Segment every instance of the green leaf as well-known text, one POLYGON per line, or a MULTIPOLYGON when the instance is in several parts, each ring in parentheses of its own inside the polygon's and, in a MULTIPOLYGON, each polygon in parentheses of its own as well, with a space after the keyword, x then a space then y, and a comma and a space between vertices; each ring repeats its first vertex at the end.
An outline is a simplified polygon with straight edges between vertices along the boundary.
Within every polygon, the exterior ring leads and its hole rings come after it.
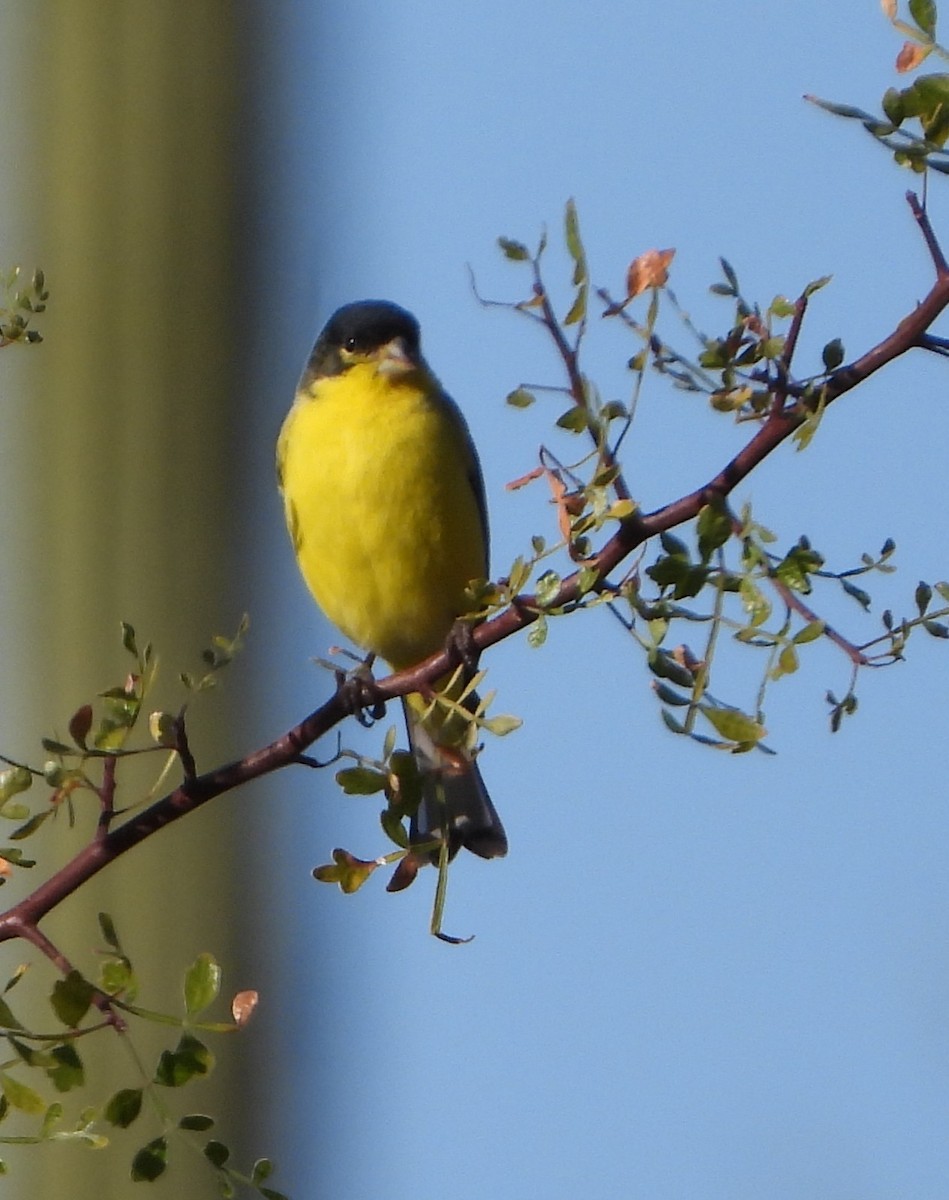
POLYGON ((667 555, 681 557, 688 559, 689 554, 688 548, 685 543, 670 533, 665 532, 660 535, 660 543, 664 551, 667 555))
POLYGON ((556 421, 557 427, 576 433, 582 433, 589 425, 589 415, 583 407, 575 404, 566 410, 556 421))
POLYGON ((181 1117, 178 1123, 179 1128, 199 1132, 207 1131, 214 1126, 215 1122, 211 1116, 204 1114, 197 1113, 195 1114, 189 1114, 181 1117))
POLYGON ((54 810, 51 808, 47 808, 36 813, 22 825, 9 834, 10 840, 22 840, 34 834, 45 822, 52 815, 54 810))
POLYGON ((522 387, 518 387, 506 396, 506 403, 513 407, 522 409, 530 406, 535 402, 536 398, 533 393, 522 387))
POLYGON ((134 627, 125 621, 121 622, 122 642, 124 648, 138 660, 138 651, 134 627))
POLYGON ((46 1074, 58 1092, 64 1093, 82 1085, 85 1081, 83 1064, 74 1044, 70 1042, 54 1047, 50 1055, 53 1064, 46 1067, 46 1074))
POLYGON ((810 622, 795 634, 793 638, 794 645, 802 645, 814 641, 824 633, 827 624, 822 619, 816 619, 810 622))
POLYGON ((200 955, 186 972, 184 980, 184 994, 186 1009, 189 1016, 193 1016, 210 1006, 220 993, 222 969, 212 955, 205 952, 200 955))
POLYGON ((844 348, 841 339, 835 338, 824 346, 822 352, 822 359, 824 366, 827 371, 832 371, 841 365, 844 360, 844 348))
POLYGON ((122 1089, 114 1094, 107 1103, 104 1112, 104 1119, 112 1125, 121 1128, 127 1128, 134 1122, 141 1112, 143 1096, 143 1088, 122 1089))
POLYGON ((923 581, 920 581, 915 590, 915 602, 920 616, 924 615, 928 607, 932 597, 932 587, 923 581))
POLYGON ((488 732, 496 736, 501 737, 519 729, 523 723, 521 719, 509 714, 501 714, 496 716, 482 719, 479 724, 488 732))
POLYGON ((40 1136, 44 1138, 56 1138, 60 1136, 54 1133, 56 1125, 61 1121, 64 1110, 62 1105, 58 1102, 54 1102, 46 1109, 41 1126, 40 1136))
POLYGON ((98 921, 101 933, 104 939, 108 945, 117 951, 121 952, 121 947, 113 920, 110 915, 101 911, 98 915, 98 921))
POLYGON ((755 743, 765 735, 765 729, 751 717, 737 709, 707 705, 699 705, 701 712, 721 737, 738 744, 755 743))
POLYGON ((935 0, 909 0, 909 13, 921 31, 931 39, 935 39, 937 12, 935 0))
POLYGON ((579 571, 577 577, 577 587, 580 594, 585 595, 591 591, 597 584, 600 578, 600 572, 593 564, 585 564, 579 571))
POLYGON ((7 1030, 24 1030, 25 1027, 17 1020, 6 1001, 0 998, 0 1029, 7 1030))
POLYGON ((512 261, 526 261, 530 259, 530 255, 526 246, 521 242, 503 237, 497 239, 499 247, 506 258, 512 261))
POLYGON ((708 504, 701 509, 696 524, 699 552, 703 562, 708 562, 713 552, 727 542, 732 532, 732 524, 730 516, 721 504, 708 504))
POLYGON ((771 679, 776 680, 785 675, 791 674, 797 671, 799 664, 798 654, 794 644, 786 644, 779 653, 777 662, 771 673, 771 679))
POLYGON ((871 604, 871 597, 866 591, 850 583, 846 580, 841 580, 842 586, 845 593, 853 598, 862 606, 864 610, 869 611, 871 604))
POLYGON ((527 635, 527 641, 529 646, 533 649, 538 649, 545 643, 548 631, 548 626, 546 617, 541 613, 530 629, 527 635))
POLYGON ((333 852, 334 863, 315 867, 312 873, 314 878, 321 882, 336 883, 344 894, 352 894, 361 887, 380 864, 374 860, 360 860, 344 849, 336 848, 333 852))
POLYGON ((131 1179, 136 1182, 142 1181, 151 1182, 160 1177, 166 1169, 167 1163, 167 1139, 163 1137, 158 1137, 139 1150, 133 1158, 131 1169, 131 1179))
MULTIPOLYGON (((0 771, 0 806, 5 806, 13 796, 26 791, 32 786, 33 776, 31 772, 24 767, 19 766, 8 768, 0 771)), ((10 819, 22 819, 22 816, 18 818, 14 817, 10 819)), ((10 814, 6 812, 2 815, 8 816, 10 814)))
POLYGON ((560 590, 562 581, 560 576, 552 570, 547 570, 541 574, 536 583, 535 598, 538 605, 543 608, 548 606, 554 602, 560 590))
POLYGON ((46 1104, 40 1095, 31 1088, 7 1073, 0 1073, 0 1090, 7 1101, 13 1108, 34 1115, 38 1115, 46 1112, 46 1104))
POLYGON ((723 257, 719 257, 719 261, 731 295, 735 296, 739 293, 740 289, 737 275, 730 262, 723 257))
POLYGON ((949 638, 949 627, 942 623, 931 619, 923 620, 923 626, 930 635, 937 638, 944 639, 949 638))
POLYGON ((137 981, 130 962, 124 957, 103 959, 100 965, 98 984, 102 991, 111 996, 122 995, 125 1000, 132 1001, 137 993, 137 981))
POLYGON ((581 321, 586 317, 587 312, 588 286, 584 283, 577 291, 572 304, 563 321, 564 326, 569 326, 577 323, 581 321))
POLYGON ((375 794, 385 789, 387 777, 384 773, 370 768, 360 766, 340 770, 336 775, 336 781, 346 795, 368 795, 375 794))
POLYGON ((274 1165, 270 1159, 262 1158, 254 1162, 251 1174, 251 1183, 256 1186, 261 1183, 272 1175, 274 1169, 274 1165))
POLYGON ((579 220, 575 203, 572 198, 566 202, 564 222, 566 247, 570 256, 574 261, 575 267, 572 282, 576 285, 581 285, 587 278, 585 254, 580 233, 579 220))
POLYGON ((660 710, 662 719, 667 728, 673 733, 681 735, 687 732, 685 726, 665 708, 660 710))
POLYGON ((213 1139, 208 1141, 204 1148, 204 1153, 208 1160, 216 1167, 221 1168, 228 1160, 230 1156, 230 1150, 226 1145, 219 1141, 213 1139))
POLYGON ((803 291, 803 296, 808 298, 818 291, 822 289, 830 283, 832 279, 832 275, 825 275, 807 284, 803 291))
POLYGON ((676 707, 681 707, 688 706, 692 701, 690 696, 685 696, 669 687, 668 685, 658 681, 653 681, 652 687, 654 691, 661 702, 676 707))
POLYGON ((691 563, 687 558, 677 555, 668 555, 660 558, 646 570, 646 574, 661 588, 673 588, 673 599, 680 600, 695 596, 700 592, 708 577, 708 568, 702 565, 691 563))
POLYGON ((811 590, 810 574, 822 567, 824 559, 810 545, 803 537, 774 569, 776 577, 787 586, 804 594, 809 594, 811 590))
POLYGON ((391 806, 380 812, 380 823, 385 834, 395 844, 403 849, 408 849, 409 845, 408 833, 403 822, 403 816, 391 806))
POLYGON ((902 95, 898 89, 890 87, 882 98, 882 106, 885 114, 894 126, 899 126, 905 116, 902 95))
POLYGON ((59 1020, 69 1028, 77 1028, 91 1005, 95 990, 92 984, 88 981, 76 970, 72 970, 65 978, 55 983, 50 996, 50 1002, 59 1020))
POLYGON ((208 1075, 213 1068, 214 1057, 204 1044, 190 1034, 184 1034, 174 1051, 165 1050, 161 1054, 154 1078, 155 1083, 168 1087, 181 1087, 193 1078, 208 1075))
POLYGON ((682 688, 691 690, 695 682, 693 674, 666 651, 655 648, 648 656, 647 664, 650 670, 658 677, 665 679, 682 688))

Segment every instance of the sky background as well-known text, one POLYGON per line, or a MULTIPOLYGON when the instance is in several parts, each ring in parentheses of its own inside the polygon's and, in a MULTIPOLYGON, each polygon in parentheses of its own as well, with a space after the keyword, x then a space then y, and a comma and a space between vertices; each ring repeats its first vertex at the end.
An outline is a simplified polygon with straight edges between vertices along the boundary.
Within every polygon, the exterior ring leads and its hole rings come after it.
MULTIPOLYGON (((399 896, 386 895, 381 873, 354 897, 314 882, 309 874, 338 845, 369 858, 385 850, 374 799, 342 797, 328 772, 281 775, 240 800, 251 854, 240 921, 252 927, 244 981, 263 993, 253 1033, 259 1115, 247 1151, 277 1158, 275 1185, 295 1197, 341 1200, 513 1200, 583 1196, 648 1200, 884 1200, 943 1200, 949 1189, 949 824, 942 743, 949 681, 946 645, 916 635, 906 665, 859 679, 860 713, 831 736, 823 693, 847 690, 849 663, 823 642, 807 648, 799 674, 774 686, 767 700, 768 741, 777 754, 733 757, 677 739, 663 728, 640 652, 603 610, 553 622, 542 650, 512 638, 485 657, 497 710, 524 718, 521 732, 486 744, 482 769, 510 834, 509 858, 487 863, 463 854, 451 871, 445 929, 476 940, 454 948, 428 936, 434 871, 399 896)), ((464 410, 482 457, 492 523, 493 571, 502 576, 536 533, 553 538, 553 512, 539 486, 512 494, 504 485, 534 467, 541 442, 568 456, 577 444, 553 427, 561 401, 515 412, 503 399, 519 383, 561 383, 552 347, 523 317, 476 303, 467 272, 492 299, 523 299, 529 277, 497 252, 498 234, 532 243, 549 229, 548 280, 564 313, 570 296, 561 232, 565 200, 575 198, 594 284, 620 290, 629 260, 650 247, 676 247, 671 286, 701 329, 724 332, 732 312, 708 292, 723 254, 762 305, 829 273, 834 283, 814 298, 797 365, 817 369, 822 344, 839 336, 852 358, 885 336, 931 286, 932 268, 903 196, 912 183, 861 130, 807 105, 804 92, 876 108, 901 43, 873 0, 695 3, 413 0, 411 5, 352 0, 344 8, 270 0, 265 16, 248 4, 243 134, 253 151, 244 232, 257 264, 248 296, 245 555, 237 597, 254 622, 242 672, 248 745, 263 744, 326 698, 332 682, 310 662, 335 641, 298 578, 273 481, 273 443, 317 330, 338 304, 365 297, 390 298, 417 313, 429 362, 464 410)), ((834 405, 806 455, 784 446, 736 491, 787 548, 804 532, 838 570, 894 537, 900 573, 870 580, 874 617, 830 591, 813 605, 857 640, 875 634, 881 609, 910 613, 915 582, 949 577, 945 491, 945 364, 917 353, 834 405)), ((651 510, 707 481, 750 433, 651 377, 624 453, 625 474, 638 501, 651 510)), ((617 323, 592 319, 584 367, 606 398, 629 398, 632 343, 617 323)), ((712 690, 746 708, 754 703, 758 657, 726 647, 712 690)), ((949 223, 948 180, 934 179, 929 206, 937 231, 949 223)), ((367 733, 346 728, 345 744, 376 753, 388 723, 367 733)))
MULTIPOLYGON (((260 831, 284 866, 261 886, 262 937, 261 960, 278 997, 264 1087, 291 1093, 264 1137, 290 1193, 352 1198, 642 1197, 654 1200, 943 1198, 949 1186, 949 832, 943 743, 948 680, 945 645, 916 637, 907 665, 859 679, 860 713, 835 737, 828 730, 824 690, 846 691, 848 662, 821 643, 767 699, 770 756, 728 757, 665 732, 641 657, 616 623, 601 611, 554 623, 542 651, 514 638, 486 659, 499 708, 524 718, 520 733, 485 746, 483 771, 510 833, 510 857, 488 864, 462 855, 452 871, 445 928, 476 940, 456 949, 426 935, 434 878, 389 897, 378 877, 352 898, 307 880, 335 844, 369 857, 381 851, 374 801, 339 797, 328 775, 272 782, 268 794, 285 815, 260 831)), ((619 290, 628 261, 648 247, 676 247, 671 286, 701 328, 724 332, 731 310, 707 292, 724 254, 763 305, 827 273, 834 283, 815 298, 798 357, 801 370, 836 336, 851 358, 881 339, 930 287, 932 269, 903 198, 912 183, 862 131, 803 102, 804 92, 876 108, 901 43, 872 0, 705 4, 448 2, 356 3, 320 19, 300 5, 278 5, 260 64, 252 131, 259 153, 261 292, 280 280, 281 323, 257 354, 261 459, 269 449, 316 330, 338 304, 365 296, 394 299, 419 315, 427 358, 467 415, 485 467, 497 575, 553 520, 539 488, 512 495, 504 485, 533 467, 541 441, 569 455, 569 438, 551 431, 558 401, 513 412, 503 396, 521 382, 561 382, 550 346, 527 321, 474 301, 467 266, 490 298, 523 299, 527 276, 497 253, 498 234, 533 242, 548 227, 550 286, 569 296, 561 235, 564 200, 575 197, 594 282, 619 290)), ((947 576, 944 366, 916 354, 834 406, 807 455, 784 447, 736 492, 788 547, 804 532, 839 570, 895 537, 900 574, 870 581, 877 607, 909 613, 916 581, 947 576)), ((263 465, 255 549, 269 563, 253 660, 263 683, 280 678, 261 728, 292 721, 328 686, 308 664, 335 636, 317 621, 279 530, 280 512, 263 465)), ((749 433, 651 378, 625 456, 626 475, 639 502, 652 509, 709 479, 749 433)), ((628 397, 630 344, 616 324, 592 321, 585 367, 607 397, 628 397)), ((750 706, 758 661, 744 651, 713 690, 750 706)), ((858 639, 880 628, 830 592, 815 605, 858 639)), ((946 228, 948 184, 937 177, 929 200, 935 226, 946 228)), ((378 749, 382 729, 345 742, 378 749)))
MULTIPOLYGON (((542 651, 512 639, 487 659, 498 708, 524 717, 522 732, 487 746, 482 764, 512 842, 505 862, 459 858, 451 878, 445 927, 476 941, 453 949, 426 935, 433 877, 394 897, 375 879, 353 898, 307 880, 336 844, 370 857, 381 850, 373 802, 339 797, 327 776, 272 783, 287 818, 261 827, 284 866, 262 889, 262 927, 286 932, 260 941, 278 1007, 265 1086, 291 1095, 263 1138, 289 1193, 342 1197, 629 1196, 653 1199, 943 1197, 949 1184, 949 899, 944 755, 946 648, 918 638, 908 665, 859 679, 860 713, 838 736, 829 734, 823 692, 847 688, 848 663, 823 645, 769 695, 767 721, 776 755, 723 756, 664 731, 640 655, 615 623, 600 611, 555 624, 542 651)), ((511 495, 503 485, 533 467, 541 441, 569 453, 567 436, 551 433, 557 402, 516 413, 502 399, 519 382, 560 382, 551 349, 525 320, 474 302, 466 264, 489 297, 521 299, 527 279, 496 252, 498 234, 533 242, 547 225, 551 286, 568 281, 559 238, 565 199, 575 197, 594 281, 619 289, 628 260, 649 247, 677 247, 671 285, 701 328, 726 329, 728 306, 707 293, 722 253, 736 266, 747 294, 766 303, 828 273, 835 282, 814 300, 799 362, 839 335, 851 357, 881 338, 930 286, 930 266, 902 196, 911 182, 864 133, 805 104, 804 92, 872 107, 890 83, 899 40, 870 0, 761 5, 517 3, 420 2, 409 6, 356 3, 320 23, 300 5, 279 5, 261 66, 253 132, 260 156, 262 289, 281 281, 281 326, 258 356, 264 458, 316 329, 336 305, 359 297, 391 297, 419 315, 427 358, 466 412, 485 467, 497 574, 552 522, 539 489, 511 495)), ((894 536, 901 573, 872 581, 878 606, 908 612, 916 580, 947 575, 942 366, 917 354, 836 405, 806 456, 784 447, 737 492, 788 546, 803 532, 841 569, 894 536)), ((747 434, 655 379, 648 383, 624 464, 636 498, 651 509, 706 480, 747 434)), ((270 564, 255 669, 280 681, 266 725, 293 720, 327 685, 306 661, 334 638, 316 619, 279 531, 278 503, 261 499, 257 546, 270 564)), ((592 323, 586 367, 606 396, 627 397, 630 344, 615 325, 592 323)), ((745 654, 715 688, 740 703, 754 696, 745 654)), ((829 595, 818 607, 860 637, 861 611, 829 595)), ((930 207, 938 229, 946 215, 945 182, 935 180, 930 207)), ((347 743, 377 748, 382 730, 347 743)))

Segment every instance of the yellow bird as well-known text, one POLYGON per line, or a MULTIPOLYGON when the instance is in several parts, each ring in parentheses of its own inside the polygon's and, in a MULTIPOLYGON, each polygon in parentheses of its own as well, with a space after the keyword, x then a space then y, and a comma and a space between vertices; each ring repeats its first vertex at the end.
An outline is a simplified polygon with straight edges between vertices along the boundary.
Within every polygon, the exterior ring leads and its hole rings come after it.
MULTIPOLYGON (((465 612, 465 589, 472 580, 488 577, 488 526, 481 468, 464 418, 421 356, 419 323, 409 312, 387 301, 360 301, 335 311, 318 337, 278 440, 277 467, 288 526, 302 576, 323 612, 353 643, 385 660, 395 671, 410 667, 443 648, 457 618, 465 612)), ((446 840, 450 856, 462 845, 485 859, 506 854, 506 835, 457 720, 446 719, 445 710, 413 694, 404 703, 410 741, 423 775, 423 797, 410 831, 413 844, 446 840)))

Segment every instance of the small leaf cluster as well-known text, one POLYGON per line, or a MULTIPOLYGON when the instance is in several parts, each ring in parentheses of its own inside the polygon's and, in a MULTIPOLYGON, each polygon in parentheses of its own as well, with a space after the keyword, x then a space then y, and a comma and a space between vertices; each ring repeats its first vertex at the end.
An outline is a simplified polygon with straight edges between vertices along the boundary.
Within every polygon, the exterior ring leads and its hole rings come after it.
MULTIPOLYGON (((625 325, 644 343, 644 348, 628 362, 631 369, 638 373, 650 366, 678 390, 705 395, 713 411, 732 415, 738 421, 765 420, 779 404, 782 410, 799 416, 803 426, 810 421, 815 429, 822 407, 822 389, 827 379, 844 362, 844 349, 840 339, 832 339, 823 348, 820 366, 811 374, 795 379, 790 370, 794 345, 789 332, 799 324, 809 299, 831 281, 828 275, 806 284, 796 302, 779 293, 766 307, 745 297, 735 268, 726 258, 719 259, 723 277, 709 286, 711 294, 733 301, 734 315, 726 331, 713 337, 698 330, 667 288, 665 294, 690 338, 698 344, 695 353, 686 353, 659 336, 655 309, 642 324, 609 301, 605 316, 620 315, 625 325)), ((599 293, 604 300, 610 301, 605 289, 599 293)))
MULTIPOLYGON (((215 1058, 199 1034, 234 1032, 246 1022, 245 1014, 230 1022, 199 1019, 218 998, 223 974, 211 954, 202 954, 186 969, 182 982, 183 1015, 152 1012, 135 1004, 139 986, 130 959, 120 941, 112 917, 101 912, 98 925, 105 943, 99 954, 99 972, 95 983, 72 969, 53 986, 49 1004, 63 1031, 49 1033, 27 1028, 16 1016, 7 997, 26 971, 23 967, 8 981, 0 1001, 0 1031, 12 1053, 0 1065, 0 1144, 75 1141, 98 1150, 109 1143, 108 1129, 127 1129, 148 1116, 161 1127, 161 1134, 149 1138, 133 1155, 129 1173, 133 1181, 153 1181, 166 1171, 171 1149, 179 1142, 200 1152, 213 1170, 220 1195, 233 1196, 239 1186, 249 1186, 269 1200, 281 1200, 281 1195, 264 1185, 273 1170, 271 1161, 262 1159, 245 1175, 229 1166, 230 1151, 220 1140, 205 1137, 216 1125, 212 1116, 192 1111, 176 1118, 170 1110, 166 1094, 211 1074, 215 1058), (62 1100, 47 1101, 42 1094, 51 1088, 59 1096, 82 1088, 87 1081, 79 1046, 90 1038, 113 1035, 119 1029, 142 1078, 133 1086, 120 1088, 101 1105, 84 1105, 73 1124, 66 1123, 62 1100), (177 1027, 180 1032, 175 1046, 162 1049, 151 1073, 144 1067, 131 1039, 130 1020, 177 1027), (3 1121, 37 1119, 32 1132, 2 1133, 3 1121)), ((246 1014, 252 1009, 243 993, 235 1000, 234 1010, 246 1014)))
MULTIPOLYGON (((0 773, 0 818, 17 824, 7 838, 16 843, 30 837, 64 808, 74 823, 79 796, 93 799, 106 827, 130 809, 115 809, 116 773, 121 760, 165 751, 163 763, 151 786, 136 800, 138 805, 151 801, 176 761, 181 760, 187 774, 193 774, 194 765, 184 728, 185 706, 174 715, 160 710, 148 713, 149 740, 143 745, 131 746, 131 738, 139 730, 158 677, 158 660, 150 643, 140 644, 133 625, 121 623, 121 645, 133 664, 122 683, 100 692, 93 702, 82 704, 67 721, 68 741, 59 735, 44 737, 41 744, 46 756, 42 766, 34 767, 0 756, 7 765, 0 773), (49 789, 45 803, 34 811, 21 798, 40 779, 49 789)), ((248 625, 244 617, 234 638, 216 637, 203 657, 208 669, 203 676, 181 675, 181 680, 192 693, 209 690, 240 648, 248 625)), ((26 858, 21 848, 15 846, 0 846, 0 884, 14 868, 34 867, 36 860, 26 858)))
MULTIPOLYGON (((807 97, 815 104, 834 115, 859 122, 868 133, 891 153, 896 164, 921 174, 929 168, 944 174, 949 172, 949 152, 945 148, 949 135, 949 73, 938 72, 920 75, 906 88, 889 87, 881 99, 882 116, 875 116, 856 106, 807 97)), ((908 21, 899 17, 897 0, 883 0, 884 10, 894 28, 906 38, 896 61, 896 70, 903 75, 915 70, 932 57, 949 61, 949 51, 937 41, 938 10, 935 0, 908 0, 908 21)))
POLYGON ((21 268, 13 267, 0 276, 0 290, 3 294, 3 301, 0 307, 0 347, 15 343, 37 343, 43 340, 38 331, 30 326, 33 317, 45 311, 49 293, 46 289, 44 271, 37 269, 27 285, 21 282, 21 268))
MULTIPOLYGON (((386 804, 379 814, 382 831, 397 850, 370 860, 359 858, 341 847, 333 850, 333 862, 315 867, 313 877, 321 882, 337 884, 346 895, 357 891, 378 868, 415 857, 421 848, 411 844, 409 825, 422 799, 423 778, 415 753, 396 747, 397 731, 393 725, 385 733, 381 759, 372 759, 350 750, 339 750, 337 757, 353 758, 357 765, 340 768, 335 780, 345 795, 364 796, 383 795, 386 804)), ((508 714, 487 715, 496 695, 492 690, 479 697, 475 690, 484 682, 485 672, 477 672, 467 680, 461 667, 442 689, 434 693, 417 716, 440 745, 457 746, 467 754, 476 753, 476 742, 481 731, 501 738, 521 726, 520 719, 508 714)), ((400 890, 415 878, 415 870, 406 880, 407 867, 400 867, 400 890)), ((423 853, 437 851, 438 846, 426 846, 423 853)))
POLYGON ((227 667, 242 650, 249 627, 249 617, 245 614, 241 619, 236 632, 232 638, 216 634, 207 648, 202 651, 201 658, 207 669, 203 674, 197 674, 182 672, 179 677, 183 685, 191 692, 203 692, 217 686, 219 673, 227 667))
MULTIPOLYGON (((852 580, 874 571, 888 573, 895 544, 888 539, 878 555, 863 555, 859 566, 838 572, 827 571, 823 556, 803 536, 783 554, 774 553, 775 534, 754 520, 749 505, 736 517, 719 503, 704 507, 695 523, 695 549, 668 533, 661 535, 659 557, 625 584, 620 592, 630 609, 627 627, 645 651, 667 728, 707 745, 736 752, 765 748, 765 696, 770 685, 799 670, 801 649, 827 635, 829 626, 805 602, 817 583, 834 583, 866 610, 870 595, 852 580), (733 643, 763 652, 764 657, 753 704, 741 706, 715 698, 710 691, 713 664, 723 633, 733 643), (694 652, 687 643, 673 645, 672 629, 684 629, 691 623, 706 627, 702 649, 694 652), (713 734, 700 732, 699 717, 712 727, 713 734), (683 604, 708 597, 706 605, 683 604), (647 591, 643 577, 657 590, 647 591)), ((851 661, 870 664, 863 648, 852 646, 851 661)))

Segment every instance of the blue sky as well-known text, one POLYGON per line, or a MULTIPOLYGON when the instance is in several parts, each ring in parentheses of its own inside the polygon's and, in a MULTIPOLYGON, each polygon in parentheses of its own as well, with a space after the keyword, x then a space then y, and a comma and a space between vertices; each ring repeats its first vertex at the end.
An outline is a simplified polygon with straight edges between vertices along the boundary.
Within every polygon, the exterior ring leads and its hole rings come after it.
MULTIPOLYGON (((838 736, 829 734, 822 694, 847 688, 847 662, 822 645, 768 699, 773 756, 729 757, 689 745, 663 730, 641 658, 616 624, 600 611, 554 624, 542 651, 513 639, 486 660, 500 709, 521 715, 523 731, 486 747, 482 765, 512 842, 507 861, 458 860, 450 882, 447 929, 477 939, 454 949, 426 935, 433 877, 394 897, 376 879, 353 898, 311 882, 309 872, 337 844, 368 856, 381 850, 373 802, 340 797, 328 775, 280 780, 263 791, 261 831, 283 863, 262 910, 260 970, 268 973, 262 1027, 272 1039, 261 1091, 289 1097, 261 1128, 260 1144, 281 1162, 278 1184, 295 1195, 402 1200, 592 1196, 669 1200, 942 1198, 949 1187, 949 888, 946 867, 949 827, 941 738, 948 688, 944 645, 916 639, 908 665, 860 679, 861 712, 838 736)), ((276 287, 285 303, 254 360, 260 403, 257 546, 274 587, 253 594, 259 676, 274 699, 255 716, 264 732, 298 718, 328 686, 308 662, 333 640, 298 581, 270 484, 270 447, 315 332, 336 304, 363 297, 390 297, 419 315, 427 358, 466 412, 485 467, 497 574, 552 524, 541 492, 506 493, 504 483, 532 468, 540 442, 569 450, 552 405, 515 413, 502 400, 520 382, 559 382, 550 348, 528 323, 473 301, 465 265, 491 297, 523 297, 526 278, 496 253, 499 233, 532 242, 545 223, 551 232, 550 282, 567 280, 559 243, 564 200, 576 198, 594 281, 619 289, 628 260, 649 247, 677 247, 671 285, 701 328, 726 328, 728 306, 707 294, 722 253, 736 266, 747 294, 766 303, 828 273, 835 279, 813 302, 800 362, 838 335, 852 357, 883 336, 930 286, 930 266, 902 196, 911 183, 862 132, 805 104, 804 92, 872 107, 889 84, 899 41, 872 0, 644 4, 422 0, 405 6, 357 0, 320 20, 302 5, 274 4, 251 131, 259 151, 260 288, 276 287)), ((738 490, 788 546, 803 532, 840 568, 895 537, 900 574, 873 582, 878 609, 909 610, 916 579, 948 576, 942 364, 915 355, 835 406, 807 455, 784 448, 738 490)), ((648 382, 625 464, 634 494, 650 509, 711 476, 748 434, 657 379, 648 382)), ((627 396, 629 344, 615 325, 594 322, 586 366, 607 396, 627 396)), ((860 610, 830 598, 823 610, 860 636, 860 610)), ((935 227, 945 226, 947 182, 936 179, 930 199, 935 227)), ((739 656, 731 695, 751 698, 751 678, 739 656)), ((346 738, 371 752, 383 732, 346 738)))

